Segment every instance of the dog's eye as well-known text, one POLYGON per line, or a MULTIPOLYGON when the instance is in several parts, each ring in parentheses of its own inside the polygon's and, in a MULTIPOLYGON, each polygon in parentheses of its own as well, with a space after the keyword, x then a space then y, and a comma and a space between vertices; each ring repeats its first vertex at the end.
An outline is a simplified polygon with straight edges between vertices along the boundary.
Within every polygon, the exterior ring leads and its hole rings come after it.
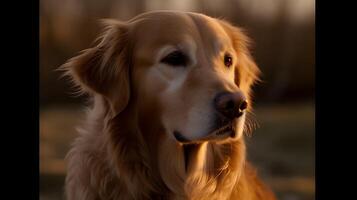
POLYGON ((163 58, 160 62, 173 66, 183 66, 187 65, 188 61, 188 59, 186 55, 180 51, 174 51, 163 58))
POLYGON ((224 63, 226 67, 230 67, 233 63, 233 59, 231 55, 227 53, 224 55, 224 63))

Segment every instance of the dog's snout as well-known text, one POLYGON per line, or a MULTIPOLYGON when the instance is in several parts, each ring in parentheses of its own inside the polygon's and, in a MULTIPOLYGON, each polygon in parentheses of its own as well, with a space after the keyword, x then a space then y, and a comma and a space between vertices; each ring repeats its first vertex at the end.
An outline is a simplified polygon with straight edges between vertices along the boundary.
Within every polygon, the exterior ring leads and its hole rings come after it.
POLYGON ((214 100, 215 107, 217 111, 226 117, 230 119, 232 119, 240 117, 247 108, 248 107, 248 103, 246 98, 244 94, 241 92, 229 93, 231 92, 223 92, 217 94, 214 100))

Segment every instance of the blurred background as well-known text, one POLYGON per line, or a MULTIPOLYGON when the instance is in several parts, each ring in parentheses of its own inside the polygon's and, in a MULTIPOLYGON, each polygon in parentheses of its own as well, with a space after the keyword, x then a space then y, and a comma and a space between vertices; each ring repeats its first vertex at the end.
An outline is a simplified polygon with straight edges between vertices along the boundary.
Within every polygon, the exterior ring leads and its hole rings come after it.
POLYGON ((56 200, 63 199, 63 189, 65 173, 65 165, 64 158, 76 134, 75 128, 84 117, 83 107, 84 97, 74 98, 71 94, 72 90, 68 82, 59 78, 60 74, 54 70, 70 58, 76 55, 79 51, 89 47, 100 32, 98 19, 105 18, 114 18, 122 20, 127 20, 142 12, 154 10, 177 10, 199 12, 215 17, 222 17, 247 30, 249 35, 254 41, 252 49, 253 55, 263 74, 263 82, 255 87, 255 116, 259 125, 252 135, 246 139, 248 146, 248 158, 257 166, 259 175, 270 185, 281 200, 311 200, 315 198, 315 130, 314 126, 315 114, 314 98, 315 82, 315 0, 195 0, 82 0, 40 0, 40 200, 56 200))

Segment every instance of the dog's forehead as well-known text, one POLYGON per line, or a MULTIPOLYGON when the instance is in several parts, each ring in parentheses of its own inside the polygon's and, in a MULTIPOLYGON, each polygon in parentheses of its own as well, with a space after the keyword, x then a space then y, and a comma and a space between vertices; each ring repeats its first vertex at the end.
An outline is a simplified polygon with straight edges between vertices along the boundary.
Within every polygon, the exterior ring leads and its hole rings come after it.
POLYGON ((202 14, 194 13, 189 13, 196 25, 197 29, 200 33, 202 43, 206 45, 205 47, 211 49, 213 54, 217 54, 219 51, 232 47, 232 43, 231 39, 224 28, 221 25, 217 19, 202 14))
POLYGON ((153 57, 156 52, 165 45, 185 45, 189 44, 193 41, 200 51, 215 53, 220 50, 225 46, 231 42, 227 34, 217 21, 213 18, 200 14, 181 12, 152 12, 141 15, 133 19, 132 23, 136 42, 138 56, 142 55, 149 57, 153 57))

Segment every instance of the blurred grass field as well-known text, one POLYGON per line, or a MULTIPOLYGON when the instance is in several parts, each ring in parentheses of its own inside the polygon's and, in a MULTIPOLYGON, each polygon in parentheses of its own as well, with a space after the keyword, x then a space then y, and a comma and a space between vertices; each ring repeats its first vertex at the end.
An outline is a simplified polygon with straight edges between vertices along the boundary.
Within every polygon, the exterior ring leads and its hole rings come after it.
MULTIPOLYGON (((256 120, 259 125, 250 137, 245 138, 248 145, 248 159, 256 166, 261 177, 273 188, 279 199, 284 200, 311 200, 315 199, 315 155, 314 103, 310 102, 296 103, 273 105, 257 105, 254 112, 256 120)), ((84 118, 84 111, 77 106, 53 106, 49 107, 43 107, 40 112, 40 200, 57 200, 64 199, 63 192, 65 169, 64 157, 69 149, 71 143, 76 136, 75 128, 84 118)))

